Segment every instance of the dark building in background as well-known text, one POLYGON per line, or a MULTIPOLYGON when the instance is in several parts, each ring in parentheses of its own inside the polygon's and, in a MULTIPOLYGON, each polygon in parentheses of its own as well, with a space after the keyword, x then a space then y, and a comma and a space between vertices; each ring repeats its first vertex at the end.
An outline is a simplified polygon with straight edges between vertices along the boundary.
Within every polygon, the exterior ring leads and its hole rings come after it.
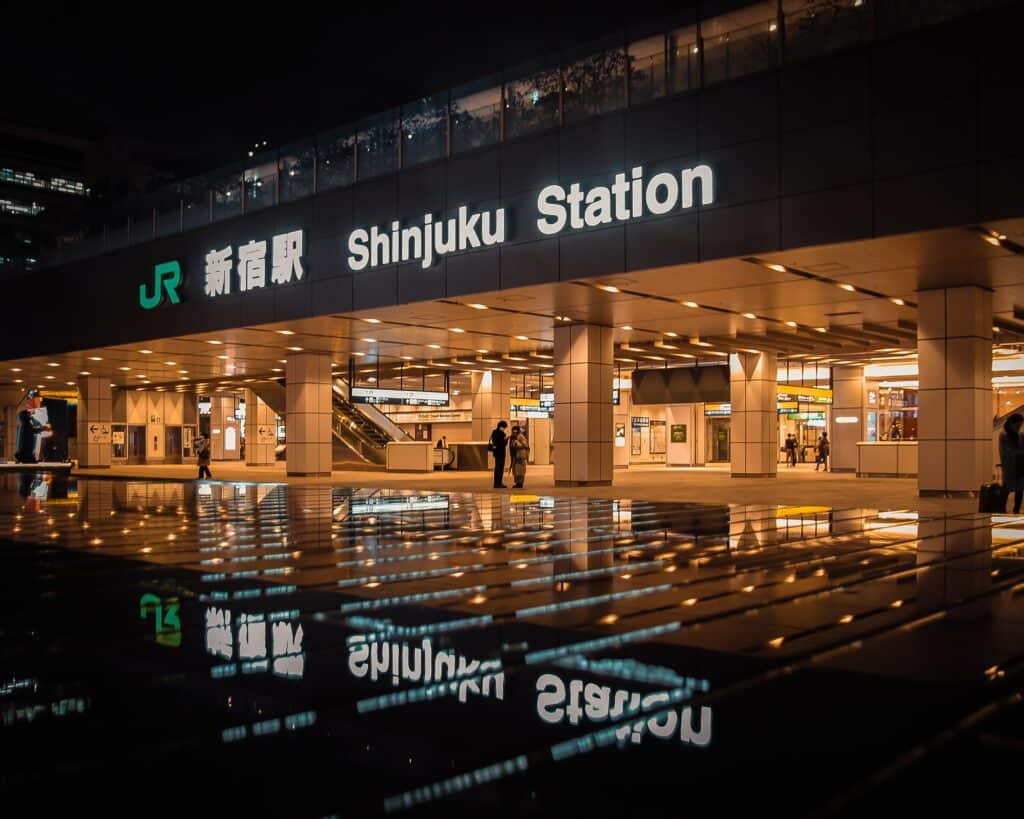
POLYGON ((87 157, 95 143, 85 138, 52 132, 29 126, 0 122, 0 276, 4 278, 34 269, 45 250, 54 246, 57 237, 83 221, 91 192, 86 171, 87 157))

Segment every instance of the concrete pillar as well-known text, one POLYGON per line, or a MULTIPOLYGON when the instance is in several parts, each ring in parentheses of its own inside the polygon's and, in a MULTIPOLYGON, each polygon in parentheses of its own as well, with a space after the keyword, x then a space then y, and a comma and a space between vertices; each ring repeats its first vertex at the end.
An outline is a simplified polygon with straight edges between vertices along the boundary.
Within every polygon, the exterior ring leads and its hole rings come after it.
POLYGON ((245 457, 247 466, 262 466, 273 465, 275 461, 276 435, 276 414, 253 390, 246 390, 245 396, 246 406, 245 437, 246 442, 245 457))
POLYGON ((956 496, 976 492, 982 483, 991 479, 993 466, 991 377, 992 333, 992 291, 976 286, 920 291, 918 301, 919 404, 919 464, 918 483, 920 495, 956 496))
POLYGON ((831 441, 831 470, 837 472, 855 472, 857 468, 857 442, 865 439, 865 380, 863 367, 833 367, 833 401, 829 434, 831 441))
POLYGON ((109 467, 111 463, 111 450, 112 394, 109 378, 94 376, 83 376, 78 379, 79 400, 77 410, 77 454, 79 465, 83 467, 95 468, 109 467))
POLYGON ((593 325, 569 325, 554 327, 554 479, 556 485, 611 485, 614 459, 614 431, 612 395, 614 353, 612 328, 593 325))
POLYGON ((296 353, 288 356, 286 367, 286 399, 287 417, 286 440, 287 447, 286 458, 287 475, 293 476, 329 476, 332 468, 332 430, 331 359, 329 355, 318 353, 296 353))
POLYGON ((740 353, 730 355, 730 397, 731 401, 730 450, 731 473, 733 477, 775 477, 777 472, 778 429, 777 406, 777 355, 773 353, 740 353))
POLYGON ((509 373, 502 371, 490 370, 483 372, 475 372, 471 374, 472 409, 472 432, 473 440, 480 441, 487 440, 500 419, 508 421, 509 413, 509 373))

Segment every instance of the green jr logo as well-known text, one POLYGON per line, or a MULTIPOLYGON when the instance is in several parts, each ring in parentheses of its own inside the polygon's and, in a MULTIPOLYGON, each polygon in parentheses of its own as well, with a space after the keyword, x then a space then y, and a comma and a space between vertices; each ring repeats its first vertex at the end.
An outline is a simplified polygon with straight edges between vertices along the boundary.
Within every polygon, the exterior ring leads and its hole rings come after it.
POLYGON ((181 283, 182 277, 180 264, 176 261, 170 261, 155 265, 153 294, 147 294, 145 284, 139 284, 139 303, 142 308, 148 310, 154 309, 164 302, 164 293, 172 305, 180 303, 180 297, 177 290, 181 283))

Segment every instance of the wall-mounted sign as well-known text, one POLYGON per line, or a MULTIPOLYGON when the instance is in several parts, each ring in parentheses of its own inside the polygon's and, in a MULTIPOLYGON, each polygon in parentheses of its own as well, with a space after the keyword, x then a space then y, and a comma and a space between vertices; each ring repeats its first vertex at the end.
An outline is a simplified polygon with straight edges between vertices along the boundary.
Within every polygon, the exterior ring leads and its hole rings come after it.
POLYGON ((625 423, 616 422, 615 425, 615 429, 614 442, 616 447, 625 448, 625 433, 626 427, 625 423))
POLYGON ((834 419, 836 424, 854 424, 858 423, 859 419, 857 416, 839 416, 834 419))
POLYGON ((178 261, 174 260, 155 265, 154 272, 153 293, 147 293, 145 284, 139 284, 139 305, 146 310, 155 309, 166 300, 173 304, 181 303, 178 289, 182 281, 182 271, 178 261))
POLYGON ((636 428, 649 427, 651 423, 650 417, 631 417, 631 427, 636 428))
POLYGON ((670 431, 672 443, 687 443, 687 424, 673 424, 670 431))
MULTIPOLYGON (((108 423, 90 423, 88 426, 88 439, 89 443, 98 444, 107 444, 111 443, 111 425, 108 423)), ((122 438, 123 440, 123 433, 121 433, 122 438)))
POLYGON ((731 416, 731 403, 705 403, 704 416, 731 416))
POLYGON ((276 444, 277 437, 275 425, 257 425, 256 443, 259 445, 272 445, 276 444))
POLYGON ((794 401, 806 403, 812 403, 831 404, 833 400, 833 391, 829 389, 801 386, 792 386, 781 384, 777 386, 778 401, 794 401))
MULTIPOLYGON (((714 201, 713 172, 708 165, 702 164, 676 172, 660 172, 646 180, 642 165, 614 175, 612 185, 584 188, 577 181, 566 187, 559 184, 548 185, 541 190, 536 201, 537 227, 542 235, 553 236, 566 229, 579 230, 635 219, 648 215, 664 215, 674 210, 694 208, 699 195, 700 204, 707 205, 714 201)), ((419 260, 424 269, 431 267, 444 255, 505 243, 506 237, 506 208, 476 212, 464 204, 456 209, 454 217, 435 219, 435 213, 424 213, 419 224, 403 225, 398 219, 385 226, 358 227, 349 234, 346 245, 348 267, 353 271, 419 260)))
MULTIPOLYGON (((205 256, 204 278, 204 292, 210 299, 232 293, 232 282, 236 274, 239 293, 267 287, 267 257, 268 243, 266 239, 259 241, 252 240, 237 247, 237 259, 232 245, 208 251, 205 256)), ((301 281, 305 271, 303 265, 304 231, 297 230, 272 236, 270 244, 270 281, 274 284, 289 284, 292 280, 301 281)))
POLYGON ((449 393, 415 390, 379 389, 360 387, 352 387, 351 392, 351 402, 356 403, 387 404, 430 406, 446 406, 449 402, 449 393))

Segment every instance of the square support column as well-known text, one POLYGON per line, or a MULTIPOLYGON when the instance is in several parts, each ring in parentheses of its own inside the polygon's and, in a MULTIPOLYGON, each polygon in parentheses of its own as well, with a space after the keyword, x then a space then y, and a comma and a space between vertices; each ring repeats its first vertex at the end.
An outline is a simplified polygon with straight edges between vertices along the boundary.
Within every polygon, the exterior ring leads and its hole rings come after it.
POLYGON ((266 466, 275 464, 276 434, 276 414, 253 390, 246 390, 245 398, 246 402, 245 431, 246 446, 245 451, 245 460, 247 466, 266 466), (269 435, 274 436, 271 442, 269 435))
POLYGON ((287 446, 286 459, 287 475, 292 476, 329 476, 332 468, 332 425, 331 364, 329 355, 318 353, 299 353, 288 356, 286 367, 286 402, 287 416, 286 439, 287 446))
POLYGON ((918 300, 919 406, 919 464, 918 483, 920 495, 954 496, 975 494, 983 482, 991 480, 993 463, 991 382, 992 376, 992 291, 976 286, 959 287, 921 291, 918 300))
POLYGON ((614 465, 614 429, 612 396, 614 351, 612 328, 593 325, 571 325, 554 327, 554 483, 563 486, 611 485, 614 465))
POLYGON ((472 428, 473 440, 481 441, 489 439, 491 432, 500 420, 508 420, 509 412, 509 376, 507 372, 490 370, 485 372, 475 372, 471 374, 472 408, 472 428))
POLYGON ((78 462, 81 467, 96 468, 105 468, 111 466, 111 454, 112 392, 110 386, 110 379, 96 376, 86 376, 78 379, 79 401, 77 411, 77 454, 78 462))
POLYGON ((856 472, 858 463, 857 442, 865 440, 865 385, 864 368, 855 366, 833 367, 833 404, 831 410, 831 422, 829 431, 831 442, 830 469, 835 472, 856 472))
POLYGON ((733 477, 775 477, 777 473, 778 429, 777 404, 777 355, 773 353, 740 353, 730 355, 730 396, 731 400, 730 451, 731 473, 733 477))

